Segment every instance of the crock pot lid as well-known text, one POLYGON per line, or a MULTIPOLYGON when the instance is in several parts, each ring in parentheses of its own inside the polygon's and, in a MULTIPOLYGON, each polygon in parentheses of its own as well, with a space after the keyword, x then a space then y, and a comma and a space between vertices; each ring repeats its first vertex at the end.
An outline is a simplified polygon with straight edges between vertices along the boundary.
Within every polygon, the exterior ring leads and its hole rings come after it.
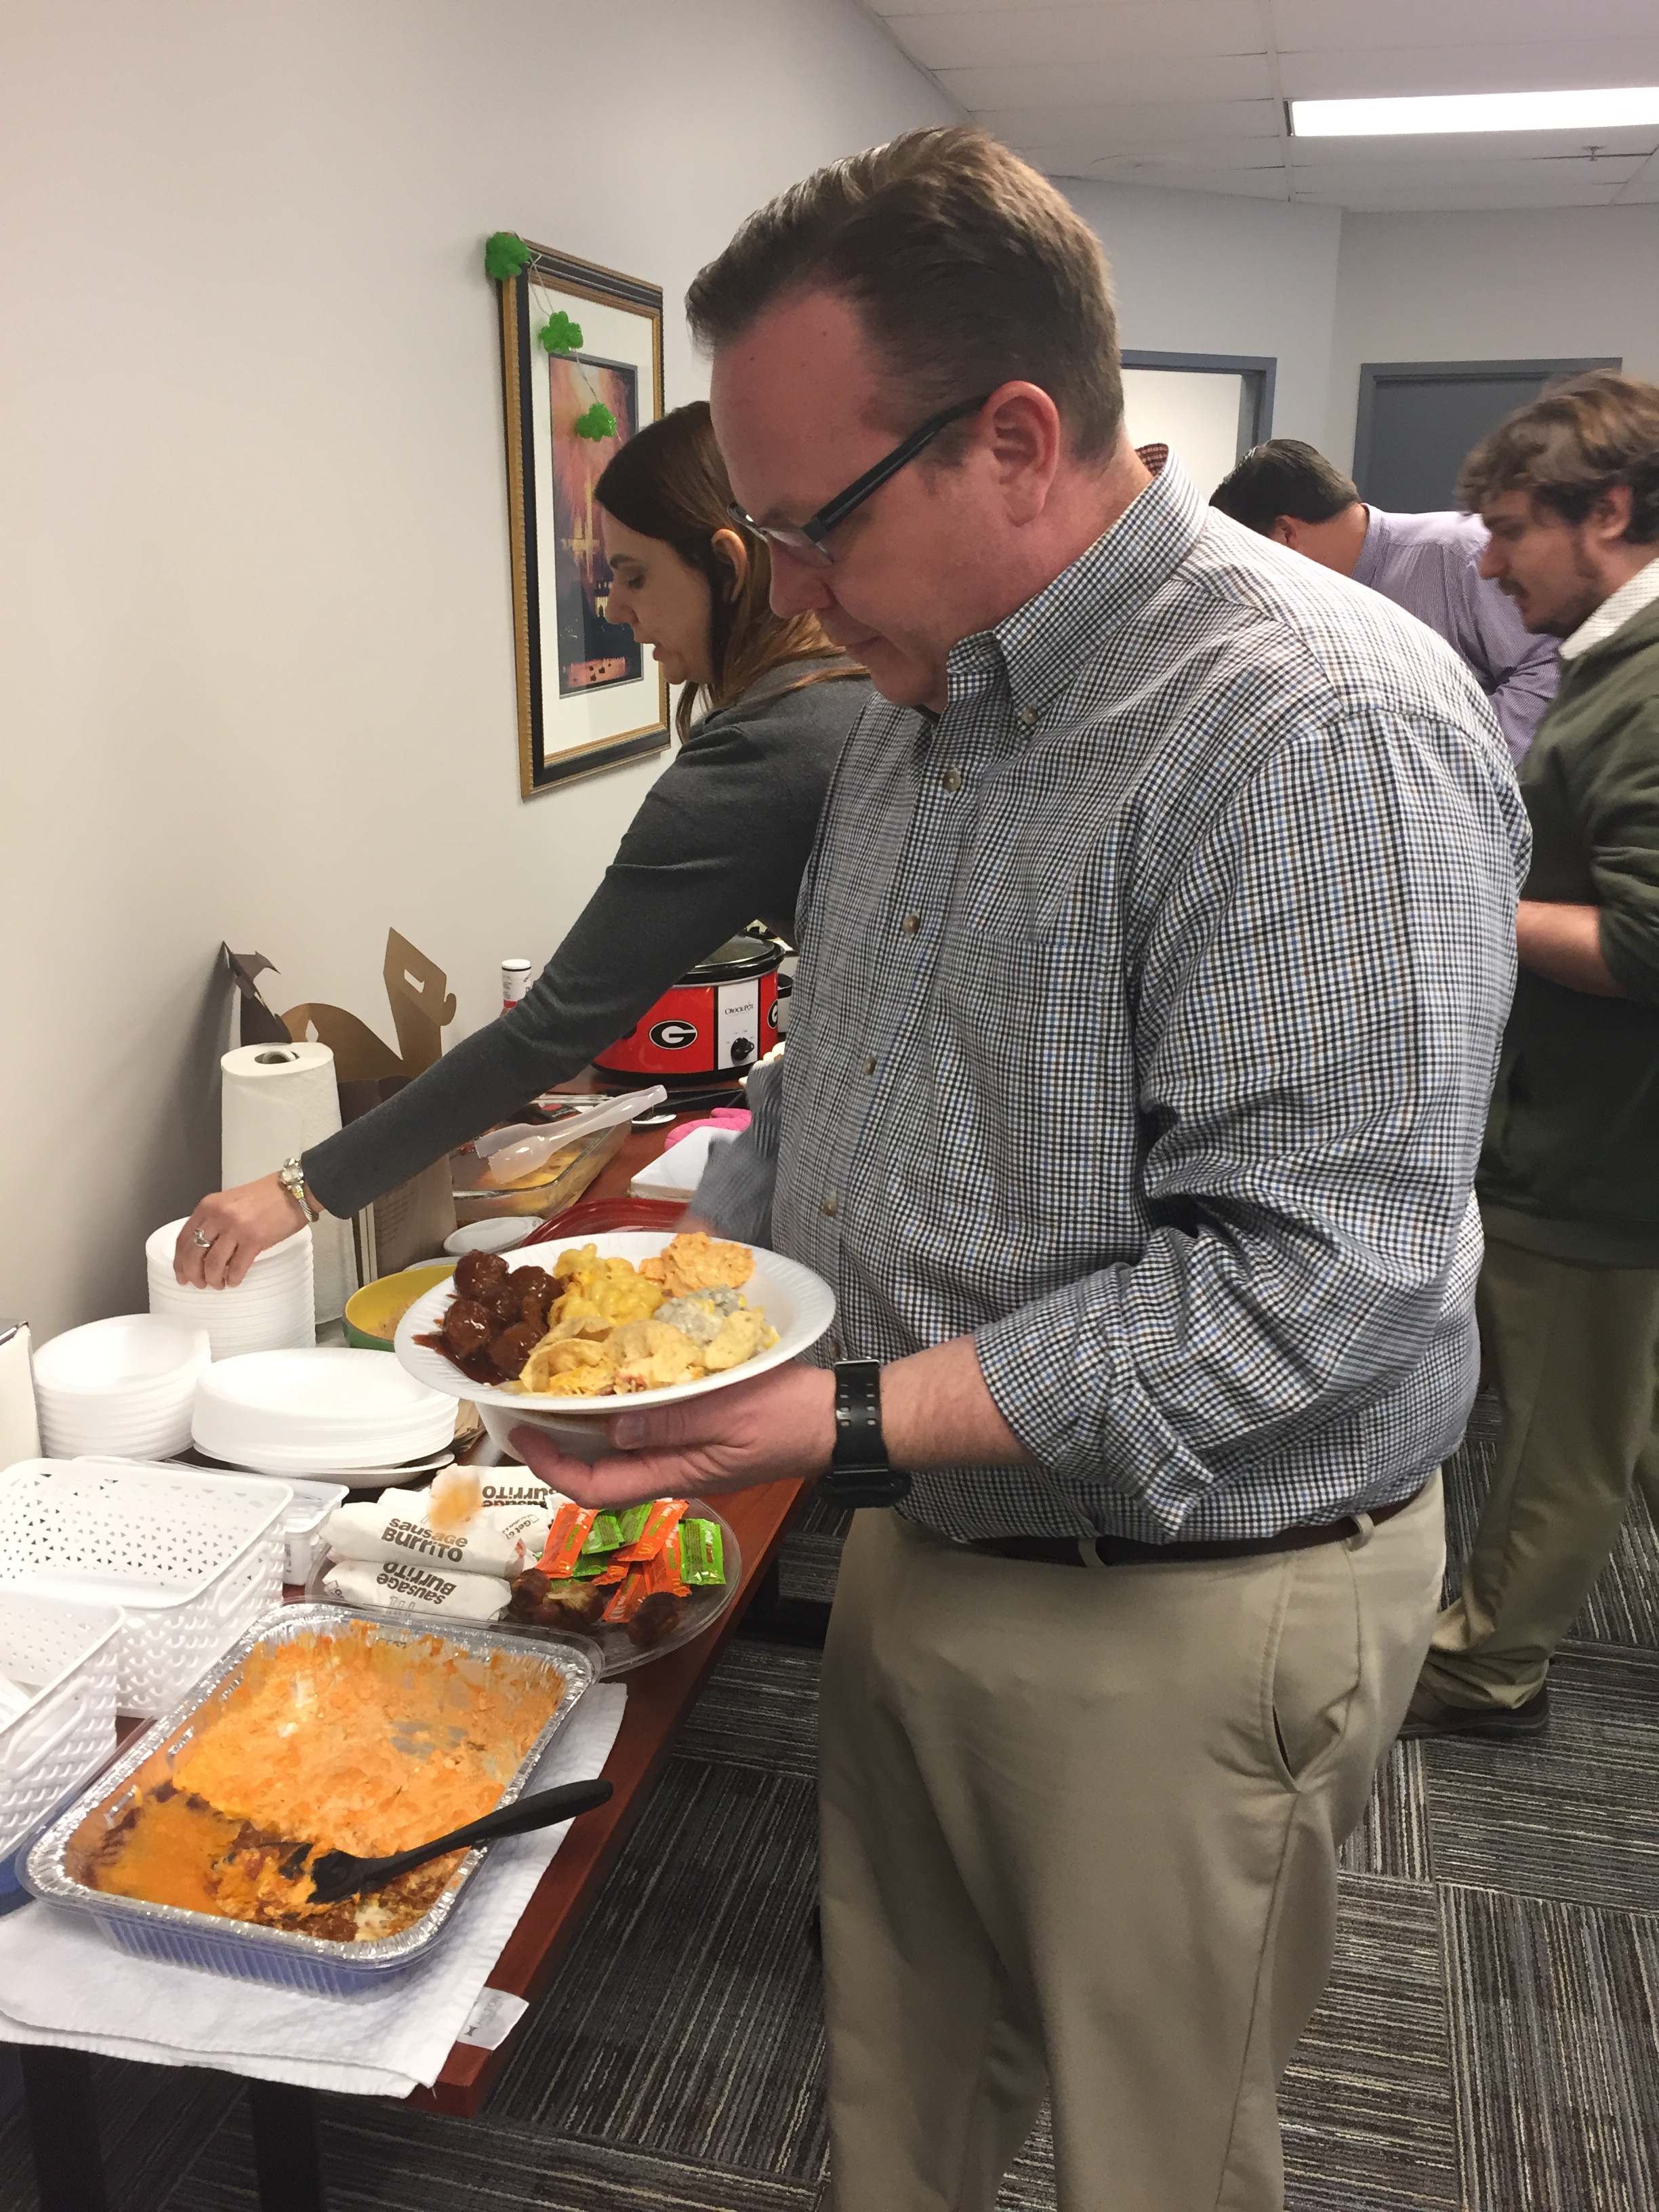
POLYGON ((679 979, 684 986, 720 983, 775 971, 783 956, 781 946, 770 941, 741 935, 730 938, 679 979))

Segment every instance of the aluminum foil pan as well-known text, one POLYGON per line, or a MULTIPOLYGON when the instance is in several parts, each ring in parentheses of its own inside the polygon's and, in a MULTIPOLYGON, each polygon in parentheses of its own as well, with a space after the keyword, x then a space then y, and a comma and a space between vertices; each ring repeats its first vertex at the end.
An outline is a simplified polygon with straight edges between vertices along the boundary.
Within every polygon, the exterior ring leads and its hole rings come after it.
POLYGON ((112 1826, 137 1797, 138 1771, 150 1765, 145 1782, 160 1779, 167 1761, 193 1738, 204 1716, 233 1692, 242 1664, 258 1646, 340 1628, 343 1617, 370 1620, 381 1640, 410 1642, 431 1637, 480 1656, 501 1651, 522 1668, 543 1668, 562 1677, 567 1689, 559 1707, 526 1753, 498 1802, 510 1804, 522 1793, 544 1754, 599 1673, 596 1654, 574 1639, 530 1644, 482 1626, 442 1624, 406 1616, 393 1620, 331 1603, 289 1606, 244 1635, 177 1707, 146 1729, 58 1818, 31 1848, 21 1870, 26 1885, 38 1899, 88 1915, 109 1940, 127 1952, 250 1980, 327 1995, 345 1995, 383 1985, 383 1978, 427 1960, 451 1928, 489 1846, 470 1849, 442 1893, 419 1919, 393 1936, 346 1943, 101 1893, 75 1878, 73 1837, 88 1816, 100 1814, 112 1826))

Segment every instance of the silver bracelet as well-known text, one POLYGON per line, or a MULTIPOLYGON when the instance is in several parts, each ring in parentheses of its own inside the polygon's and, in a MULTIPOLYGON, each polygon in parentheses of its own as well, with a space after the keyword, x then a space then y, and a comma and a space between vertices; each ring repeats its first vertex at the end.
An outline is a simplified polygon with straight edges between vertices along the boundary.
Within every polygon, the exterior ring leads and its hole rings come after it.
POLYGON ((278 1182, 300 1206, 307 1226, 314 1225, 323 1210, 319 1205, 313 1207, 300 1160, 297 1156, 287 1160, 277 1171, 278 1182))

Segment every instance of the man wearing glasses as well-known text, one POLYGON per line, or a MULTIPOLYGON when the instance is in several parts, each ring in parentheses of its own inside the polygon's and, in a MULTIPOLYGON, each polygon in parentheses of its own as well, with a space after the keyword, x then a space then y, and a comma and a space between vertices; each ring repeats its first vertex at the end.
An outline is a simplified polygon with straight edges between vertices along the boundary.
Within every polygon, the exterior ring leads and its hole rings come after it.
POLYGON ((844 2212, 985 2212, 1048 2091, 1064 2212, 1274 2212, 1283 2203, 1275 2083, 1329 1971, 1338 1851, 1406 1707, 1432 1626, 1443 1557, 1437 1464, 1458 1440, 1474 1389, 1479 1231, 1469 1189, 1513 969, 1514 908, 1528 836, 1498 731, 1473 680, 1414 623, 1207 511, 1173 459, 1152 472, 1125 438, 1115 326, 1098 244, 1050 185, 979 131, 920 132, 822 172, 755 216, 691 288, 692 328, 714 352, 714 416, 744 524, 770 538, 778 611, 811 608, 883 694, 848 738, 802 891, 803 961, 786 1058, 750 1082, 753 1123, 704 1179, 696 1210, 731 1234, 765 1235, 835 1285, 839 1311, 817 1359, 611 1425, 615 1454, 588 1468, 520 1431, 528 1461, 587 1504, 801 1478, 857 1507, 824 1656, 820 1799, 834 2202, 844 2212))

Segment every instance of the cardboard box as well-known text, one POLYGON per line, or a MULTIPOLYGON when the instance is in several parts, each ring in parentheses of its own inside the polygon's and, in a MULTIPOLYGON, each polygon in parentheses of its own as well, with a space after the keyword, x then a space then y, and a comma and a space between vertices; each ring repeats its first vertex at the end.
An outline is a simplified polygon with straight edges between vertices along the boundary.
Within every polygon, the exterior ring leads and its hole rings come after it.
MULTIPOLYGON (((395 1050, 354 1013, 325 1003, 305 1003, 277 1017, 263 1000, 257 977, 273 965, 262 954, 225 954, 240 997, 241 1042, 319 1041, 334 1054, 343 1124, 361 1117, 434 1063, 442 1050, 442 1031, 454 1018, 457 1005, 443 970, 393 928, 388 933, 383 975, 398 1045, 395 1050)), ((359 1277, 364 1283, 441 1252, 444 1240, 457 1226, 447 1156, 362 1210, 353 1222, 359 1277)))

